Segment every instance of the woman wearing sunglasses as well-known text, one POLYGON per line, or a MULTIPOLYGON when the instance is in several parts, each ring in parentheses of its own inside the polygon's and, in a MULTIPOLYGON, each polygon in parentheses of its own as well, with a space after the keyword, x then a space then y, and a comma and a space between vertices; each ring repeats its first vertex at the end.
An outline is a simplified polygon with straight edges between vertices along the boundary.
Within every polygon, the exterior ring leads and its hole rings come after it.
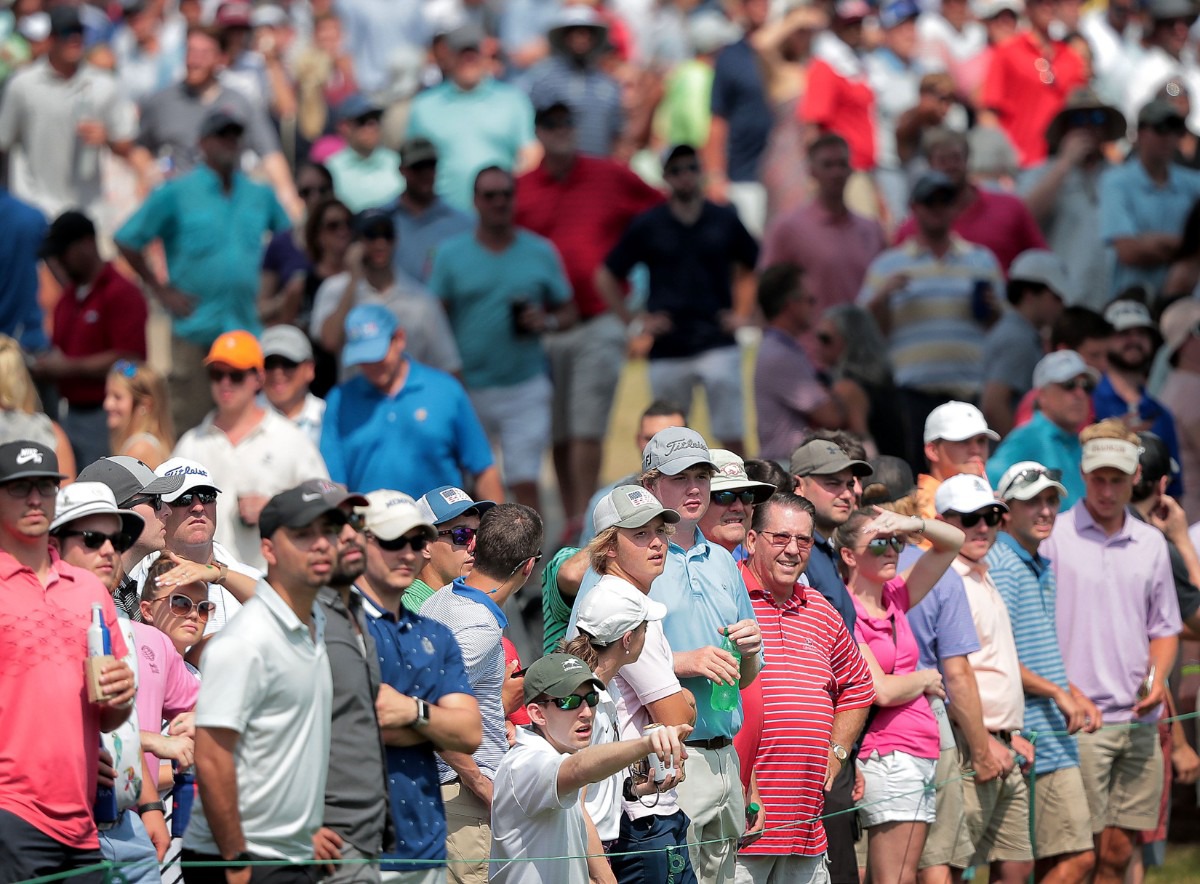
POLYGON ((104 406, 109 434, 109 447, 112 454, 134 457, 154 469, 170 456, 175 440, 166 383, 162 375, 145 364, 122 359, 115 363, 106 378, 104 406))
POLYGON ((917 670, 918 647, 905 613, 924 598, 951 565, 965 538, 962 531, 948 524, 873 508, 856 510, 835 533, 841 568, 856 609, 855 637, 871 669, 877 699, 861 741, 858 768, 865 786, 858 817, 868 832, 868 867, 874 880, 916 884, 918 861, 935 811, 934 772, 940 749, 939 728, 926 696, 946 697, 938 670, 917 670), (908 535, 922 535, 931 547, 904 573, 897 573, 898 558, 908 535))

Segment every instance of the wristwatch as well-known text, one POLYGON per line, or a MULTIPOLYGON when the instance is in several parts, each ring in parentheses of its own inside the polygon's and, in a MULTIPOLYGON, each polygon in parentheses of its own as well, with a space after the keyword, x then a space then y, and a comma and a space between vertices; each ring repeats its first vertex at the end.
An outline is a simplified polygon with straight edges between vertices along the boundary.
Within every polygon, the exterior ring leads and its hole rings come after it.
POLYGON ((240 871, 248 867, 254 860, 254 856, 247 851, 243 850, 236 855, 229 861, 229 865, 225 867, 225 871, 240 871))
POLYGON ((417 716, 411 726, 419 729, 429 725, 429 703, 418 697, 412 697, 417 707, 417 716))
POLYGON ((835 742, 830 742, 830 748, 834 755, 841 763, 845 763, 848 758, 848 751, 841 745, 835 742))

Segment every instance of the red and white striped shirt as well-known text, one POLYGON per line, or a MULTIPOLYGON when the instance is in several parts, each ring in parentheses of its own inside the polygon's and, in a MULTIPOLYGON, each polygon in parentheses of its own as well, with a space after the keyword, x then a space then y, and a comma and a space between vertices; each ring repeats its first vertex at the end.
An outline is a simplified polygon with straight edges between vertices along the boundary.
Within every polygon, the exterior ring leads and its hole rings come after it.
POLYGON ((744 562, 739 565, 761 630, 766 664, 759 676, 763 699, 762 731, 754 766, 766 816, 766 834, 743 852, 750 854, 819 856, 827 850, 824 825, 817 819, 824 811, 824 783, 828 763, 832 723, 835 712, 872 706, 875 696, 870 671, 838 612, 818 593, 797 583, 790 599, 778 606, 744 562))

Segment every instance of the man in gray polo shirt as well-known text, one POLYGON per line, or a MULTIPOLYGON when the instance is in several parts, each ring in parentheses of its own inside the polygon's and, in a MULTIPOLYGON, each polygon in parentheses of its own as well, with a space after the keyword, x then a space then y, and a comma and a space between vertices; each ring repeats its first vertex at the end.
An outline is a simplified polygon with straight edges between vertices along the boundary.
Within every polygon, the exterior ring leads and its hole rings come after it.
POLYGON ((489 864, 461 862, 466 858, 479 859, 489 856, 491 845, 490 815, 492 800, 492 781, 508 746, 505 720, 507 698, 515 709, 520 704, 523 679, 508 678, 501 638, 508 621, 501 608, 527 581, 539 558, 544 526, 538 512, 521 504, 508 503, 495 506, 482 516, 476 537, 475 564, 470 575, 433 594, 422 606, 420 614, 448 626, 458 640, 466 673, 479 705, 484 736, 478 750, 470 755, 443 750, 438 765, 448 829, 446 847, 452 884, 486 884, 489 864), (517 691, 510 699, 505 688, 517 691))
POLYGON ((315 597, 332 576, 336 565, 338 536, 348 517, 321 494, 296 487, 273 497, 260 513, 259 526, 268 575, 235 619, 206 647, 201 664, 202 686, 196 710, 195 761, 200 794, 184 841, 184 861, 228 861, 234 865, 190 867, 184 873, 186 884, 249 884, 252 861, 279 860, 269 873, 275 884, 311 884, 316 867, 292 865, 313 857, 313 837, 321 826, 331 738, 332 682, 324 640, 325 614, 315 597))

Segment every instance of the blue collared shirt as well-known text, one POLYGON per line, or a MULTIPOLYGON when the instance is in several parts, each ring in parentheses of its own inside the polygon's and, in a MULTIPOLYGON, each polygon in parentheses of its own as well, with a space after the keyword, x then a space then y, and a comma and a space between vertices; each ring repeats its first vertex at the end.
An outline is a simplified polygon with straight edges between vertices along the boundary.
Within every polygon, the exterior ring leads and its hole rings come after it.
POLYGON ((838 612, 842 617, 850 634, 854 635, 856 616, 855 608, 837 565, 837 555, 830 540, 814 529, 814 542, 805 571, 809 584, 819 592, 838 612))
MULTIPOLYGON (((435 704, 448 694, 472 694, 458 646, 451 632, 442 624, 402 609, 398 617, 380 608, 363 595, 363 609, 377 653, 382 681, 400 692, 435 704)), ((396 850, 383 856, 408 859, 445 859, 446 822, 441 797, 436 757, 431 744, 405 747, 386 746, 389 795, 397 842, 396 850)), ((403 865, 394 867, 393 871, 410 871, 415 867, 403 865)), ((389 870, 385 860, 382 868, 389 870)))
MULTIPOLYGON (((921 603, 911 608, 906 615, 919 647, 919 668, 941 668, 941 662, 949 657, 964 656, 978 651, 981 647, 961 577, 949 567, 921 603)), ((924 553, 916 546, 909 546, 900 553, 897 569, 901 572, 910 567, 924 553)))
MULTIPOLYGON (((1143 388, 1137 407, 1138 418, 1150 424, 1149 429, 1163 441, 1175 461, 1179 463, 1181 457, 1174 419, 1170 411, 1143 388)), ((1123 416, 1129 412, 1129 406, 1113 387, 1106 373, 1101 379, 1093 395, 1093 403, 1096 421, 1123 416)), ((1184 488, 1181 474, 1177 474, 1170 482, 1166 493, 1177 499, 1182 496, 1184 488)))

